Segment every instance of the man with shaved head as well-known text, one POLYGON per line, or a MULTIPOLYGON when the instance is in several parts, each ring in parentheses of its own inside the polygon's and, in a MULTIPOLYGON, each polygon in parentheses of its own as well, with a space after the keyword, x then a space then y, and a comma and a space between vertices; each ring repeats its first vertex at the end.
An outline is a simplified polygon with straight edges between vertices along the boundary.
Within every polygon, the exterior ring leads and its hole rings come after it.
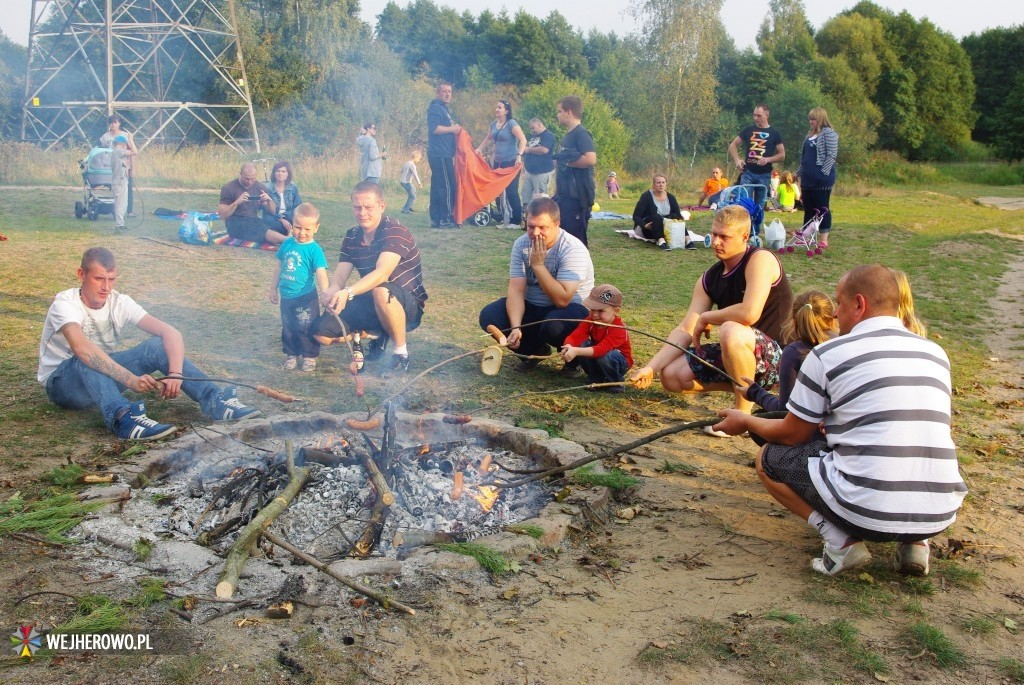
POLYGON ((870 563, 871 554, 864 542, 898 542, 896 569, 903 574, 926 575, 929 569, 928 539, 951 525, 966 493, 950 431, 951 378, 949 361, 941 347, 908 331, 898 316, 900 288, 891 270, 879 264, 855 267, 841 279, 836 290, 837 314, 840 336, 813 348, 803 364, 783 419, 763 419, 730 409, 720 413, 725 419, 714 428, 734 435, 749 430, 769 440, 756 459, 757 472, 767 490, 777 501, 816 528, 824 540, 823 556, 812 560, 812 569, 829 576, 870 563), (824 425, 825 440, 812 439, 820 423, 824 425))
POLYGON ((258 215, 260 207, 271 216, 276 213, 276 205, 264 185, 257 181, 257 169, 254 163, 246 162, 241 166, 239 177, 224 185, 221 190, 218 208, 219 217, 224 221, 228 234, 232 237, 240 240, 276 244, 283 243, 288 234, 284 229, 280 230, 269 228, 258 215))

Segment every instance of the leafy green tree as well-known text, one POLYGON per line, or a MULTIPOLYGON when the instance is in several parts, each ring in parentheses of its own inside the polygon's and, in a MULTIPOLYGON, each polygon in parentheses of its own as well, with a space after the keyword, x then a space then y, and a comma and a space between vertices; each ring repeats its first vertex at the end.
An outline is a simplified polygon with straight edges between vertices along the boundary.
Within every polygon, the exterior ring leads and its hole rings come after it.
POLYGON ((869 97, 873 98, 884 70, 895 65, 898 61, 895 54, 886 42, 883 24, 880 19, 854 13, 837 16, 825 23, 814 37, 820 54, 826 57, 842 57, 862 82, 864 90, 869 97))
MULTIPOLYGON (((1024 111, 1024 100, 1011 96, 1016 90, 1015 86, 1019 74, 1024 72, 1024 24, 1011 28, 996 28, 968 36, 960 42, 970 59, 976 88, 975 109, 979 115, 973 133, 974 140, 991 144, 1002 134, 1007 133, 1009 123, 1001 112, 1024 111)), ((1009 148, 999 146, 999 152, 1006 152, 1009 148)))
POLYGON ((556 123, 555 114, 557 103, 562 97, 575 94, 583 100, 583 124, 594 138, 598 159, 598 168, 604 170, 621 168, 630 145, 630 135, 625 126, 616 116, 611 105, 584 84, 569 80, 560 74, 527 89, 521 98, 520 111, 516 113, 517 120, 526 121, 535 116, 541 118, 559 140, 567 131, 556 123))
POLYGON ((999 127, 993 137, 998 156, 1004 159, 1018 161, 1024 159, 1024 106, 1024 74, 1018 73, 1015 78, 1013 87, 1006 92, 1004 103, 998 107, 994 117, 999 127))
POLYGON ((12 41, 0 30, 0 139, 20 139, 21 113, 27 62, 27 49, 12 41))
POLYGON ((450 8, 438 6, 430 0, 415 0, 405 8, 401 8, 394 2, 389 2, 378 18, 377 37, 386 43, 391 50, 402 56, 411 73, 427 75, 432 78, 446 79, 461 87, 466 69, 476 62, 470 50, 474 42, 466 26, 465 19, 450 8))
POLYGON ((660 116, 660 129, 665 155, 670 166, 674 164, 679 145, 678 134, 685 133, 695 153, 696 146, 709 129, 718 111, 716 88, 717 50, 721 33, 718 27, 722 0, 635 0, 630 11, 640 22, 642 35, 649 37, 646 53, 646 59, 642 60, 645 87, 660 116))
POLYGON ((809 74, 818 53, 812 34, 812 27, 807 19, 802 0, 770 0, 768 14, 764 20, 757 36, 756 41, 762 55, 774 61, 785 77, 792 78, 802 74, 809 74))

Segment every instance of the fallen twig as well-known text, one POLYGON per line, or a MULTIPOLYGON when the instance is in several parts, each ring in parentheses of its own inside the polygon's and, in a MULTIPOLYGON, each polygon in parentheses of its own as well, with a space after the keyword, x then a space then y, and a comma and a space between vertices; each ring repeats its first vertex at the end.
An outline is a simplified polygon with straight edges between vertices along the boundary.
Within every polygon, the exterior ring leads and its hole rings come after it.
POLYGON ((289 481, 285 489, 259 512, 239 535, 227 556, 216 590, 216 596, 223 598, 230 598, 236 589, 241 571, 249 557, 250 549, 256 542, 261 534, 288 506, 304 485, 309 473, 308 468, 296 467, 294 463, 294 453, 292 444, 289 439, 285 444, 289 481))
POLYGON ((361 584, 344 577, 331 569, 324 563, 312 556, 300 550, 283 539, 268 531, 264 531, 263 535, 267 540, 329 576, 349 588, 377 602, 384 608, 402 612, 412 616, 417 612, 411 607, 391 599, 361 584))
POLYGON ((759 574, 756 572, 748 574, 734 577, 705 577, 705 580, 716 581, 736 581, 751 578, 756 576, 759 574))

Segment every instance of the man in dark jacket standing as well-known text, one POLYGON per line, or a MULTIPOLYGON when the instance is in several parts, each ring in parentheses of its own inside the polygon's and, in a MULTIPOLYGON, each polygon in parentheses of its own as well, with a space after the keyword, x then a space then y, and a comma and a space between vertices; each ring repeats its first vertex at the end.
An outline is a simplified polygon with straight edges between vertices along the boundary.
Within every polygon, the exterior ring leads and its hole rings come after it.
POLYGON ((428 163, 431 170, 431 180, 429 214, 432 228, 456 228, 453 215, 456 198, 456 182, 454 166, 455 146, 455 137, 461 130, 461 126, 453 122, 449 109, 453 91, 451 83, 443 82, 437 86, 435 99, 430 103, 427 113, 428 143, 428 163))
POLYGON ((555 157, 557 161, 556 192, 554 199, 559 206, 562 229, 579 239, 583 244, 587 246, 587 228, 595 196, 594 168, 598 159, 592 135, 581 125, 583 106, 579 96, 571 95, 563 98, 558 102, 556 114, 559 123, 568 130, 562 139, 555 157))

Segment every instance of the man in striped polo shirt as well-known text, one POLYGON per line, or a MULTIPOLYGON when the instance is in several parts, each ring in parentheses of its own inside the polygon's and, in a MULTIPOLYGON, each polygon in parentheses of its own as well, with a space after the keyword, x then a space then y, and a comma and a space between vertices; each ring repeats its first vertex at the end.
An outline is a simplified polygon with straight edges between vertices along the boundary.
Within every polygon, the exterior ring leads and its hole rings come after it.
POLYGON ((812 560, 813 569, 829 576, 867 564, 872 558, 864 542, 899 542, 896 567, 903 574, 926 575, 929 569, 928 539, 951 525, 966 493, 950 431, 951 378, 948 358, 939 346, 908 331, 897 316, 900 297, 897 283, 889 268, 878 264, 855 267, 840 280, 836 293, 840 337, 814 347, 803 364, 784 419, 770 420, 727 409, 715 428, 734 435, 750 429, 770 441, 757 457, 756 469, 770 495, 817 529, 825 540, 823 556, 812 560), (826 441, 811 441, 818 424, 824 422, 826 441))
MULTIPOLYGON (((419 250, 409 230, 393 218, 384 215, 386 205, 381 187, 372 181, 363 181, 356 185, 351 196, 353 212, 357 225, 346 232, 340 251, 339 262, 331 278, 329 287, 321 296, 322 303, 339 315, 349 332, 366 331, 383 333, 371 347, 366 356, 369 361, 381 355, 389 338, 395 345, 390 362, 384 370, 385 374, 401 375, 409 368, 409 355, 405 334, 419 326, 427 296, 423 283, 419 250), (345 286, 354 269, 360 277, 353 284, 345 286)), ((342 342, 342 332, 334 315, 327 311, 313 324, 314 338, 323 344, 342 342)))

